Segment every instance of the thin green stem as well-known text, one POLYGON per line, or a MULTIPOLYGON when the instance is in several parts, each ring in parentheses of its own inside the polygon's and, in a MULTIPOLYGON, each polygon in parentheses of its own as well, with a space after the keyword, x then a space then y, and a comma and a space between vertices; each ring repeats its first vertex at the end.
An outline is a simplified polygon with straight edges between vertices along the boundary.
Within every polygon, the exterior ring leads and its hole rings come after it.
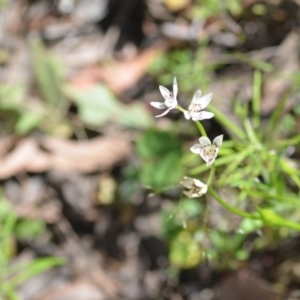
POLYGON ((209 187, 208 190, 211 195, 225 208, 231 212, 241 217, 246 218, 257 219, 261 219, 257 216, 249 213, 247 213, 234 207, 229 204, 219 196, 217 194, 213 189, 212 187, 209 187))
POLYGON ((212 183, 214 178, 215 172, 215 167, 214 163, 211 167, 208 179, 207 180, 207 186, 210 186, 212 183))
POLYGON ((185 110, 180 106, 178 105, 177 104, 176 108, 183 113, 184 113, 185 110))
POLYGON ((203 126, 199 121, 195 121, 195 123, 197 126, 202 136, 208 137, 207 136, 206 132, 203 126))

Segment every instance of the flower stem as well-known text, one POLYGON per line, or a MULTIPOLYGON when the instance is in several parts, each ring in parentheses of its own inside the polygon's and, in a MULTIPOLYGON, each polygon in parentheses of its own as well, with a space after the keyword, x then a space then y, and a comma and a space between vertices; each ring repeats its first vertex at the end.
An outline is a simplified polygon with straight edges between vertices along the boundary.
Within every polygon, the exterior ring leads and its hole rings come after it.
POLYGON ((199 121, 195 121, 196 124, 202 136, 208 137, 207 136, 206 132, 203 126, 199 121))
POLYGON ((259 216, 254 215, 243 211, 238 209, 233 206, 232 206, 229 204, 219 196, 217 194, 213 189, 212 187, 209 187, 208 190, 211 195, 225 208, 231 212, 241 217, 246 218, 256 219, 260 219, 259 216))
POLYGON ((215 167, 214 163, 211 167, 209 175, 207 181, 207 186, 210 186, 212 183, 214 178, 215 172, 215 167))
POLYGON ((180 106, 178 105, 177 104, 176 108, 183 113, 184 113, 185 110, 180 106))

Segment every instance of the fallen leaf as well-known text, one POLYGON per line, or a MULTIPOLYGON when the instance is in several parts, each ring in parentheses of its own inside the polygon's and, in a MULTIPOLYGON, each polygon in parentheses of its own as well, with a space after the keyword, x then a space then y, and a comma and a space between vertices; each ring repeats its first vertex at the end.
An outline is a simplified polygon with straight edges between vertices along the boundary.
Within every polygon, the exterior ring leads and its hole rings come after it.
POLYGON ((13 136, 5 136, 7 137, 2 137, 0 140, 0 158, 6 154, 16 143, 18 139, 17 137, 13 136))
POLYGON ((129 141, 121 138, 113 137, 101 137, 86 141, 74 141, 58 139, 49 137, 44 137, 41 143, 44 148, 49 151, 53 168, 65 172, 91 172, 99 170, 107 170, 123 160, 130 154, 130 148, 129 141))
POLYGON ((108 299, 103 291, 99 290, 99 288, 87 282, 81 281, 82 282, 77 282, 69 284, 67 284, 53 291, 48 293, 44 296, 38 298, 38 300, 74 300, 72 299, 81 300, 87 300, 85 299, 94 300, 101 300, 108 299))
POLYGON ((159 45, 148 49, 143 51, 135 58, 124 61, 116 61, 112 64, 105 66, 93 67, 89 67, 85 69, 72 79, 71 84, 77 87, 88 87, 95 84, 100 80, 104 81, 111 90, 118 94, 119 94, 130 88, 136 84, 142 77, 148 69, 150 65, 157 56, 164 50, 165 46, 163 43, 159 45))
POLYGON ((7 156, 0 160, 0 179, 8 178, 21 172, 42 172, 51 167, 51 162, 47 153, 43 152, 38 149, 36 141, 32 138, 26 138, 28 139, 21 140, 13 150, 7 156))
POLYGON ((131 149, 129 141, 122 138, 114 137, 101 137, 86 141, 73 141, 47 137, 41 138, 39 144, 34 138, 30 137, 20 141, 14 149, 0 160, 0 179, 5 179, 23 172, 31 172, 35 173, 44 172, 52 169, 64 172, 90 172, 106 170, 110 169, 116 164, 128 157, 131 149))

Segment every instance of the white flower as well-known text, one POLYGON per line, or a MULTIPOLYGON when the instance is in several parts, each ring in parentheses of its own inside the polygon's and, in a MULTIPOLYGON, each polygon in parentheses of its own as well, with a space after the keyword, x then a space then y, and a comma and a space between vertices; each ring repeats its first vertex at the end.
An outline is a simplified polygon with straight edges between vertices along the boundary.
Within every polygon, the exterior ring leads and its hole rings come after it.
POLYGON ((177 104, 177 98, 178 88, 176 79, 174 76, 173 85, 173 93, 171 92, 166 88, 162 86, 159 86, 160 91, 165 100, 165 102, 164 103, 160 102, 151 102, 150 104, 156 108, 159 109, 163 109, 167 108, 167 110, 163 113, 160 115, 159 115, 155 117, 160 117, 165 115, 172 109, 176 108, 177 104))
POLYGON ((187 197, 191 198, 200 197, 206 193, 207 191, 207 185, 202 182, 199 180, 192 178, 188 177, 184 177, 184 178, 180 183, 190 191, 183 191, 183 192, 187 197))
POLYGON ((203 136, 199 138, 199 140, 200 144, 197 144, 190 148, 191 151, 196 154, 200 154, 200 155, 207 164, 207 166, 211 165, 215 160, 217 156, 219 148, 222 144, 223 139, 223 135, 219 135, 221 136, 218 136, 214 139, 212 145, 210 139, 208 138, 203 136))
POLYGON ((212 98, 212 93, 207 94, 202 97, 201 96, 201 92, 199 89, 194 95, 194 96, 188 109, 184 111, 184 115, 187 120, 188 118, 188 121, 191 117, 193 121, 200 120, 209 119, 213 117, 214 115, 213 113, 205 111, 200 111, 203 109, 209 104, 212 98))

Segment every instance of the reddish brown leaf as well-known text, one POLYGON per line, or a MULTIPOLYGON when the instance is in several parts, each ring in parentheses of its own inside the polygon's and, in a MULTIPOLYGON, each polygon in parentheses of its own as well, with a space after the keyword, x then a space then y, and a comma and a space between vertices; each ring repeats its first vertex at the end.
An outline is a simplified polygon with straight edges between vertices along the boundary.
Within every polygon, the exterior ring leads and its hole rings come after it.
POLYGON ((43 172, 51 167, 51 162, 47 154, 39 150, 37 144, 35 140, 31 138, 27 138, 19 142, 15 149, 0 161, 0 179, 8 178, 19 173, 28 171, 33 172, 43 172))
POLYGON ((86 141, 72 141, 48 137, 44 137, 41 141, 41 146, 48 151, 43 151, 37 141, 32 138, 25 139, 19 142, 17 146, 0 161, 0 179, 4 179, 23 172, 43 172, 52 169, 64 172, 90 172, 102 170, 107 170, 111 168, 116 164, 125 159, 130 154, 130 146, 129 141, 115 137, 101 137, 86 141))
POLYGON ((50 152, 52 164, 53 168, 65 172, 71 172, 75 171, 84 172, 90 172, 98 170, 106 170, 123 160, 129 155, 130 151, 129 141, 113 137, 102 137, 87 141, 82 141, 78 142, 53 138, 45 137, 42 142, 42 146, 50 152))
POLYGON ((97 81, 102 80, 108 85, 110 89, 116 93, 121 93, 135 85, 140 80, 147 70, 149 66, 153 61, 163 50, 165 46, 164 45, 161 45, 148 49, 142 52, 136 57, 132 59, 124 61, 115 61, 115 63, 108 66, 90 67, 84 70, 80 73, 72 80, 71 84, 85 88, 96 83, 97 81))

